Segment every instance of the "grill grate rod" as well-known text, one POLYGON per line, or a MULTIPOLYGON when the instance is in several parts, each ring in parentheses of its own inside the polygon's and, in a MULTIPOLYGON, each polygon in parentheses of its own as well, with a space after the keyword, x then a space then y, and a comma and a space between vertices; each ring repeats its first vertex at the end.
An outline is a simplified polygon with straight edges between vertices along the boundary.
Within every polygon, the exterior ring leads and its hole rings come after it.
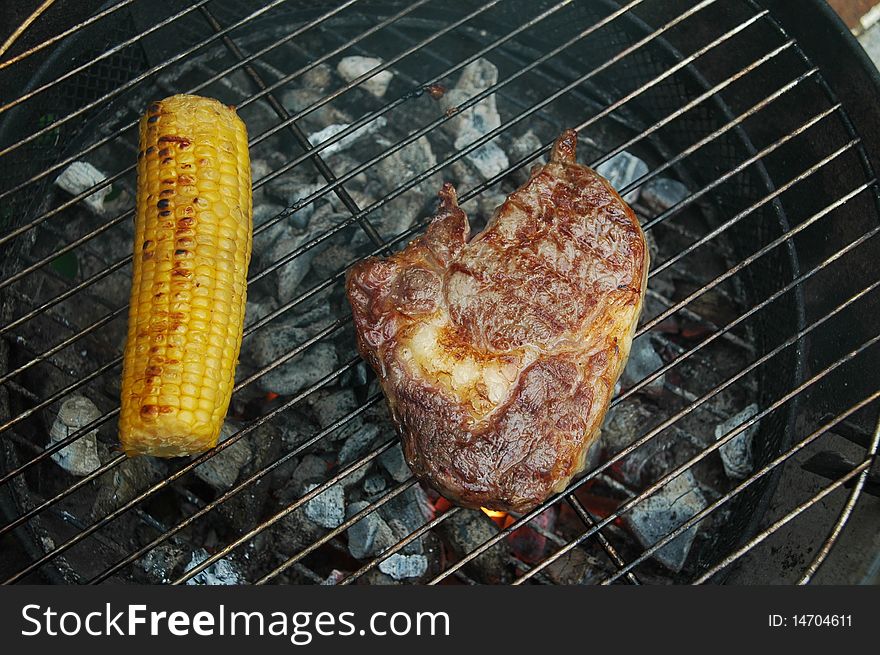
POLYGON ((864 487, 870 470, 876 460, 880 438, 880 419, 878 419, 873 437, 867 451, 866 460, 869 464, 861 473, 854 487, 851 491, 846 503, 829 535, 801 578, 797 583, 802 585, 809 584, 816 573, 826 559, 848 521, 864 487))
POLYGON ((78 23, 58 34, 48 38, 40 43, 19 54, 4 61, 0 62, 0 71, 16 63, 77 32, 122 8, 134 2, 134 0, 118 0, 114 5, 78 23))
MULTIPOLYGON (((341 176, 337 182, 326 186, 296 203, 291 207, 263 224, 255 231, 256 235, 263 230, 268 228, 287 217, 290 213, 294 212, 327 193, 357 174, 373 165, 378 161, 418 138, 439 123, 445 122, 449 117, 445 117, 427 127, 423 131, 419 131, 388 149, 379 156, 341 176)), ((366 209, 361 215, 365 215, 398 196, 427 177, 460 158, 492 137, 488 135, 487 139, 476 142, 459 153, 436 165, 427 171, 394 190, 384 198, 366 209)), ((8 278, 4 281, 0 281, 0 288, 50 261, 55 257, 72 249, 81 243, 108 229, 114 223, 127 217, 133 212, 127 212, 89 234, 83 236, 47 257, 15 275, 12 279, 8 278)), ((580 126, 580 129, 606 115, 631 98, 627 98, 608 108, 601 114, 594 117, 580 126)), ((0 329, 0 334, 39 312, 40 308, 32 311, 0 329)), ((512 124, 518 122, 544 104, 520 115, 499 128, 496 132, 502 131, 512 124)), ((549 149, 549 145, 526 158, 508 170, 514 170, 519 166, 530 161, 549 149)), ((255 188, 276 176, 276 173, 269 174, 256 183, 255 188)), ((508 172, 505 172, 477 188, 482 190, 508 172)), ((322 235, 306 245, 306 249, 322 241, 326 236, 322 235)), ((303 156, 292 163, 284 166, 280 170, 286 170, 307 157, 303 156)), ((468 106, 480 100, 482 96, 476 96, 461 106, 468 106)), ((279 266, 291 260, 296 255, 292 254, 276 263, 279 266)), ((78 289, 91 283, 90 279, 78 284, 75 288, 78 289)), ((778 96, 774 95, 765 100, 761 106, 765 106, 778 96)), ((663 125, 656 125, 643 135, 649 134, 663 125)), ((340 224, 339 229, 347 226, 353 221, 349 220, 340 224)), ((43 307, 56 303, 57 298, 44 303, 43 307)), ((461 197, 463 203, 470 197, 466 194, 461 197)), ((127 256, 120 263, 127 263, 131 256, 127 256)), ((649 86, 645 86, 633 93, 635 94, 644 90, 649 86)), ((320 145, 327 146, 333 139, 320 145)), ((96 275, 92 279, 102 276, 103 272, 96 275)), ((811 72, 802 77, 811 76, 811 72)), ((69 291, 59 296, 72 293, 69 291)), ((653 174, 644 180, 650 179, 653 174)), ((722 39, 730 37, 725 35, 722 39)), ((712 47, 718 43, 708 46, 712 47)), ((803 81, 799 79, 796 83, 803 81)), ((785 91, 790 90, 785 87, 785 91)), ((267 270, 275 270, 271 268, 267 270)))
MULTIPOLYGON (((630 570, 645 561, 658 550, 670 542, 758 480, 765 476, 780 465, 786 462, 798 452, 818 439, 841 422, 856 412, 870 405, 880 397, 880 391, 877 391, 848 408, 842 413, 818 428, 785 452, 772 460, 742 481, 735 487, 666 535, 625 566, 623 570, 630 570)), ((600 584, 609 584, 618 579, 620 571, 602 580, 600 584)))
MULTIPOLYGON (((879 280, 869 287, 863 290, 810 326, 799 332, 777 347, 704 395, 693 403, 651 430, 634 443, 570 486, 563 494, 571 493, 577 488, 670 427, 683 417, 788 347, 800 340, 804 336, 880 285, 879 280)), ((484 543, 484 550, 491 546, 510 532, 526 524, 559 499, 558 494, 515 522, 508 528, 499 533, 492 539, 484 543)), ((798 394, 805 388, 848 360, 844 358, 796 389, 786 400, 798 394)), ((372 563, 377 564, 404 546, 408 540, 388 549, 372 563)), ((598 523, 584 538, 589 537, 616 517, 612 516, 598 523)), ((730 439, 723 439, 702 453, 697 461, 730 439)), ((456 565, 462 565, 479 554, 483 550, 477 549, 456 565)), ((862 347, 859 352, 880 339, 880 335, 862 347)), ((448 569, 442 576, 434 580, 435 583, 453 571, 448 569)), ((417 531, 410 536, 414 539, 425 531, 417 531)), ((617 513, 623 511, 618 508, 617 513)), ((230 551, 221 551, 225 554, 230 551)))
POLYGON ((873 458, 868 458, 858 465, 854 469, 823 489, 809 500, 799 505, 787 514, 744 545, 726 557, 692 582, 692 584, 703 584, 716 574, 740 558, 799 515, 819 502, 853 478, 865 472, 870 468, 873 458))
MULTIPOLYGON (((527 69, 518 72, 509 78, 491 87, 480 94, 464 102, 459 106, 460 110, 472 106, 498 89, 504 86, 537 65, 548 59, 573 43, 598 29, 623 13, 623 9, 588 28, 562 46, 558 47, 535 62, 527 69)), ((374 73, 370 70, 341 89, 332 93, 313 105, 293 115, 289 121, 285 120, 249 141, 249 145, 253 146, 284 128, 291 122, 304 116, 325 104, 342 93, 354 87, 374 73)), ((59 210, 76 202, 110 183, 108 179, 82 192, 75 197, 70 199, 60 207, 50 211, 0 239, 0 245, 9 239, 40 224, 59 210)), ((373 120, 409 97, 405 95, 397 101, 370 115, 364 117, 315 147, 315 152, 319 152, 347 136, 363 125, 373 120)), ((418 138, 438 125, 447 122, 451 117, 445 114, 423 131, 402 141, 373 160, 373 164, 418 138)), ((128 217, 133 215, 133 211, 127 211, 108 222, 100 228, 80 238, 67 246, 68 249, 89 239, 128 217)), ((256 189, 308 158, 304 154, 257 181, 254 185, 256 189)), ((322 61, 345 49, 366 35, 366 33, 356 39, 344 44, 301 70, 302 72, 322 61)), ((294 204, 294 211, 326 193, 335 189, 335 185, 328 185, 320 190, 321 194, 315 194, 294 204)), ((536 23, 566 3, 563 2, 540 15, 522 27, 524 29, 536 23)), ((241 108, 261 96, 263 91, 251 96, 239 105, 241 108)), ((270 85, 267 89, 277 88, 282 83, 299 73, 295 73, 270 85)), ((45 264, 39 262, 25 271, 19 272, 16 276, 45 264)), ((506 40, 513 37, 519 31, 515 30, 502 38, 506 40)), ((266 229, 278 220, 265 223, 260 229, 266 229)), ((342 176, 340 184, 353 177, 349 172, 349 177, 342 176)), ((394 62, 390 61, 374 70, 383 69, 394 62)), ((10 280, 0 280, 0 288, 8 284, 10 280)), ((449 70, 466 66, 467 60, 449 70)), ((68 251, 63 249, 54 253, 54 257, 68 251)), ((134 171, 135 166, 127 168, 124 172, 134 171)), ((493 49, 496 44, 490 44, 485 50, 493 49)), ((637 0, 628 6, 633 6, 644 0, 637 0)), ((479 55, 475 55, 468 60, 475 60, 479 55)), ((415 46, 406 51, 419 49, 415 46)), ((705 0, 712 3, 716 0, 705 0)), ((439 76, 435 81, 443 78, 439 76)))
MULTIPOLYGON (((588 529, 595 526, 597 522, 595 517, 591 514, 577 498, 574 494, 568 494, 565 499, 588 529)), ((624 566, 625 562, 601 530, 597 530, 596 535, 600 545, 609 557, 616 568, 619 570, 624 566)), ((634 572, 630 570, 622 573, 630 584, 640 585, 641 583, 634 572)))
MULTIPOLYGON (((40 455, 36 457, 9 474, 0 479, 0 483, 4 482, 33 464, 43 459, 53 452, 64 447, 82 435, 85 434, 118 413, 118 407, 89 425, 72 434, 64 440, 56 444, 51 448, 46 450, 40 455)), ((667 317, 676 311, 684 307, 695 297, 699 295, 709 288, 718 284, 722 281, 767 252, 778 243, 774 243, 766 247, 761 251, 745 261, 740 263, 732 272, 730 271, 696 292, 690 297, 672 307, 664 314, 663 318, 667 317)), ((254 375, 251 379, 255 379, 267 371, 300 352, 304 346, 300 346, 282 359, 274 363, 262 371, 254 375)), ((847 201, 850 197, 846 197, 835 203, 821 213, 824 214, 847 201)), ((311 290, 290 304, 290 307, 302 301, 305 297, 309 297, 315 291, 311 290)), ((636 334, 640 335, 650 329, 651 325, 645 325, 636 334)), ((255 329, 269 320, 272 317, 266 317, 261 324, 260 322, 251 328, 255 329)), ((276 310, 275 315, 279 314, 290 308, 288 307, 283 307, 276 310)), ((236 389, 240 388, 250 380, 249 380, 236 387, 236 389)), ((807 225, 803 225, 798 230, 803 229, 807 225)), ((664 319, 660 319, 655 319, 654 323, 664 319)), ((789 237, 783 236, 782 241, 789 237)), ((634 392, 637 389, 631 389, 630 392, 634 392)), ((337 277, 342 277, 340 273, 337 277)), ((333 277, 328 282, 332 281, 333 277)))
MULTIPOLYGON (((670 427, 685 415, 689 414, 722 391, 755 370, 770 359, 795 343, 864 295, 880 284, 879 280, 837 308, 809 326, 799 331, 791 337, 708 392, 701 396, 692 403, 650 430, 644 435, 600 465, 595 469, 569 486, 563 493, 572 492, 639 448, 659 434, 670 427)), ((519 527, 551 505, 558 498, 554 497, 537 507, 497 535, 472 552, 461 562, 456 565, 463 565, 497 542, 500 538, 519 527)), ((880 337, 879 336, 865 343, 869 346, 880 337)), ((452 572, 448 571, 442 576, 437 578, 435 582, 452 572)))
POLYGON ((211 0, 196 0, 193 5, 156 23, 137 36, 125 40, 109 49, 103 53, 94 57, 87 62, 70 70, 52 81, 42 85, 7 103, 0 106, 0 114, 9 110, 79 73, 85 70, 95 63, 103 61, 146 36, 165 27, 209 2, 211 0))

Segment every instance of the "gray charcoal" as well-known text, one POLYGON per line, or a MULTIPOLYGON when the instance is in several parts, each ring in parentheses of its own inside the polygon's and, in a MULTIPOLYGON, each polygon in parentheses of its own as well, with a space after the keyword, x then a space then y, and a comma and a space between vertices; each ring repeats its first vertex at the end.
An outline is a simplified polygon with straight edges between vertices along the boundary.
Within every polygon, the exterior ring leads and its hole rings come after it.
MULTIPOLYGON (((382 232, 385 237, 394 237, 410 227, 416 221, 427 217, 428 211, 426 207, 430 198, 435 197, 440 185, 433 175, 375 211, 371 220, 382 232)), ((377 192, 385 193, 424 172, 436 164, 437 159, 427 138, 420 137, 403 148, 392 153, 378 162, 374 168, 381 184, 377 192)), ((358 231, 352 241, 353 247, 368 243, 367 236, 358 231)), ((381 139, 378 143, 383 147, 391 146, 381 139)))
MULTIPOLYGON (((238 478, 241 471, 251 460, 253 456, 249 436, 246 435, 224 450, 214 455, 206 461, 195 468, 194 472, 197 477, 218 491, 224 491, 233 485, 238 478)), ((241 426, 226 420, 222 427, 218 443, 222 443, 238 432, 241 426)))
POLYGON ((458 160, 446 169, 457 191, 461 194, 474 188, 483 183, 483 181, 471 165, 465 160, 458 160))
MULTIPOLYGON (((203 464, 196 468, 218 492, 224 491, 234 483, 244 480, 276 460, 280 454, 282 441, 278 428, 274 425, 266 423, 253 428, 235 443, 203 464), (204 470, 206 466, 208 471, 213 467, 218 471, 207 477, 204 470), (245 453, 249 454, 246 460, 242 462, 242 457, 245 453), (225 464, 225 469, 219 468, 225 464)), ((260 514, 269 497, 271 485, 267 477, 246 485, 218 507, 216 511, 228 525, 243 525, 260 514)), ((243 428, 246 424, 227 421, 224 425, 222 438, 243 428)))
MULTIPOLYGON (((346 82, 350 82, 384 63, 381 59, 361 56, 349 56, 341 59, 337 66, 337 72, 346 82)), ((383 70, 362 81, 359 86, 376 97, 380 98, 384 96, 393 77, 393 73, 387 70, 383 70)))
MULTIPOLYGON (((760 421, 750 426, 726 443, 720 447, 719 451, 726 475, 732 479, 744 479, 752 472, 754 467, 752 446, 754 437, 760 425, 760 421)), ((758 414, 760 408, 755 404, 751 404, 743 410, 715 428, 715 440, 720 439, 729 432, 758 414)))
MULTIPOLYGON (((287 256, 346 219, 346 215, 333 213, 329 205, 323 204, 312 216, 306 229, 291 228, 290 237, 277 241, 271 249, 269 257, 272 262, 276 262, 287 256)), ((285 302, 294 298, 300 285, 307 277, 312 260, 328 246, 327 239, 298 254, 279 268, 277 274, 277 293, 280 301, 285 302)))
POLYGON ((640 202, 648 208, 652 210, 656 213, 660 213, 674 206, 686 198, 690 194, 688 188, 680 182, 667 178, 654 178, 646 183, 641 189, 640 202))
MULTIPOLYGON (((596 172, 608 180, 615 189, 619 191, 637 179, 648 173, 649 169, 644 161, 626 151, 622 151, 607 161, 596 167, 596 172)), ((637 187, 625 195, 624 199, 631 204, 636 202, 639 198, 641 187, 637 187)))
MULTIPOLYGON (((314 200, 303 206, 288 217, 285 218, 285 222, 298 230, 305 230, 317 206, 324 201, 326 197, 322 197, 314 200)), ((313 184, 301 185, 291 188, 285 189, 288 194, 285 200, 286 206, 291 207, 297 204, 298 202, 307 198, 324 188, 327 185, 319 182, 313 184)))
POLYGON ((153 484, 167 475, 167 465, 165 460, 149 457, 136 457, 125 459, 113 468, 109 480, 102 476, 95 481, 97 493, 91 512, 93 517, 97 518, 105 516, 132 499, 153 484))
POLYGON ((574 548, 552 562, 546 569, 548 577, 555 583, 561 585, 574 585, 586 583, 593 573, 606 571, 604 567, 581 548, 574 548))
MULTIPOLYGON (((309 108, 322 100, 325 94, 321 91, 309 88, 290 90, 284 93, 281 98, 282 105, 289 111, 293 113, 298 113, 309 108)), ((322 126, 337 123, 351 123, 351 117, 335 107, 330 102, 308 113, 301 119, 307 123, 322 126)))
POLYGON ((321 585, 330 586, 334 586, 339 584, 348 574, 343 571, 337 569, 333 569, 329 575, 321 583, 321 585))
MULTIPOLYGON (((377 512, 373 511, 366 515, 347 530, 349 554, 358 559, 362 560, 382 552, 395 542, 394 535, 386 522, 377 512)), ((363 501, 358 501, 349 506, 346 518, 350 518, 367 507, 370 503, 363 501)))
POLYGON ((340 465, 344 466, 355 461, 364 454, 373 446, 380 436, 380 429, 374 424, 364 424, 360 429, 349 436, 339 451, 338 460, 340 465))
MULTIPOLYGON (((100 410, 85 396, 73 396, 64 401, 55 420, 50 429, 50 445, 61 441, 102 416, 100 410)), ((78 476, 86 476, 101 466, 96 444, 97 428, 77 438, 69 445, 51 454, 51 459, 71 474, 78 476)))
MULTIPOLYGON (((645 335, 633 341, 629 357, 621 381, 624 388, 630 388, 658 370, 663 366, 663 361, 657 353, 649 336, 645 335)), ((663 395, 665 375, 661 375, 644 387, 640 388, 640 393, 655 396, 663 395)))
POLYGON ((284 517, 272 528, 268 538, 270 543, 278 544, 275 548, 269 548, 274 551, 282 550, 283 554, 289 555, 298 553, 312 545, 326 533, 324 529, 307 518, 303 507, 299 507, 284 517), (279 546, 283 544, 283 550, 279 546))
MULTIPOLYGON (((638 504, 623 519, 643 546, 648 548, 706 507, 707 503, 699 488, 696 480, 690 471, 685 471, 652 495, 638 504)), ((653 554, 654 559, 673 572, 679 572, 683 568, 696 536, 699 525, 695 525, 653 554)))
POLYGON ((256 299, 248 298, 246 302, 245 319, 245 325, 251 325, 267 316, 278 307, 272 298, 264 298, 258 300, 256 299))
MULTIPOLYGON (((253 218, 254 227, 256 228, 273 219, 285 210, 284 206, 277 204, 267 203, 263 203, 254 207, 253 218)), ((289 223, 286 217, 266 229, 255 236, 255 239, 260 241, 271 242, 282 236, 283 233, 289 231, 289 223)))
MULTIPOLYGON (((395 542, 399 542, 409 537, 414 531, 409 529, 401 520, 392 517, 387 522, 394 536, 395 542)), ((408 543, 399 551, 403 554, 423 554, 424 550, 423 543, 423 534, 408 543)))
MULTIPOLYGON (((453 134, 455 147, 460 150, 502 125, 494 93, 476 104, 456 113, 443 127, 453 134)), ((447 111, 455 108, 497 83, 498 71, 494 64, 481 57, 465 67, 456 85, 445 94, 442 102, 447 111)), ((509 163, 506 155, 496 143, 490 142, 469 153, 466 157, 474 164, 484 177, 488 178, 506 169, 509 163)))
POLYGON ((358 579, 358 584, 373 586, 399 585, 400 583, 390 576, 382 572, 377 568, 372 568, 358 579))
MULTIPOLYGON (((361 165, 362 161, 352 156, 347 151, 331 153, 326 159, 329 166, 337 177, 341 177, 361 165)), ((354 196, 364 189, 372 177, 367 172, 368 168, 353 175, 344 182, 344 189, 354 196)), ((361 208, 368 206, 376 199, 371 196, 363 196, 357 202, 361 208)), ((327 196, 330 201, 337 204, 340 210, 344 207, 341 203, 335 190, 327 196)))
MULTIPOLYGON (((385 128, 387 121, 384 117, 379 116, 356 129, 339 140, 325 147, 321 152, 323 156, 343 151, 350 147, 357 141, 385 128)), ((308 140, 313 146, 317 147, 335 135, 351 126, 347 123, 333 123, 322 129, 308 135, 308 140)))
MULTIPOLYGON (((336 528, 344 522, 345 512, 345 499, 343 486, 334 484, 305 504, 305 516, 317 524, 326 528, 336 528)), ((320 485, 309 483, 306 487, 306 494, 320 485)))
POLYGON ((150 576, 151 580, 156 583, 167 584, 183 570, 184 562, 191 560, 191 554, 183 549, 173 538, 159 544, 144 555, 138 564, 140 568, 150 576))
MULTIPOLYGON (((514 162, 519 161, 541 149, 544 145, 539 137, 529 130, 521 136, 513 138, 509 150, 511 158, 514 162)), ((517 183, 522 184, 529 178, 531 169, 536 166, 545 164, 547 160, 545 154, 533 160, 516 173, 516 179, 517 183)))
MULTIPOLYGON (((407 230, 417 221, 426 219, 430 213, 426 207, 427 197, 416 189, 412 189, 376 210, 371 221, 386 238, 393 238, 407 230)), ((369 242, 365 233, 358 231, 352 241, 352 246, 358 247, 369 242)))
MULTIPOLYGON (((77 195, 106 180, 106 175, 87 162, 75 161, 68 166, 55 180, 55 185, 72 195, 77 195)), ((106 211, 104 203, 107 195, 111 192, 112 186, 108 185, 85 197, 81 202, 97 215, 104 215, 106 211)))
POLYGON ((294 470, 289 479, 289 489, 293 490, 297 497, 302 494, 307 492, 308 483, 318 481, 323 481, 327 476, 328 466, 326 460, 311 454, 306 454, 294 470))
POLYGON ((427 558, 423 555, 404 555, 399 553, 395 553, 378 564, 379 570, 397 580, 421 577, 427 570, 428 563, 427 558))
MULTIPOLYGON (((243 578, 235 565, 228 559, 224 558, 216 561, 207 568, 186 581, 186 585, 236 585, 243 583, 243 578)), ((208 553, 203 549, 199 549, 192 554, 190 561, 186 567, 185 572, 189 571, 208 559, 208 553)))
POLYGON ((344 488, 348 489, 360 484, 360 483, 372 469, 372 465, 368 463, 356 468, 344 476, 340 482, 344 488))
POLYGON ((403 482, 409 479, 412 475, 411 471, 405 459, 401 446, 399 444, 382 453, 379 457, 379 462, 382 466, 396 482, 403 482))
POLYGON ((377 474, 368 476, 364 481, 363 486, 364 492, 370 496, 373 496, 383 491, 387 488, 387 482, 384 476, 377 474))
MULTIPOLYGON (((457 556, 462 557, 470 553, 499 532, 498 526, 480 510, 461 509, 440 524, 439 530, 447 544, 457 556)), ((509 578, 507 567, 507 561, 510 556, 510 550, 506 541, 502 540, 466 564, 465 571, 479 582, 490 584, 505 583, 509 578)))
MULTIPOLYGON (((253 182, 256 183, 268 175, 273 171, 273 167, 266 159, 260 158, 253 158, 251 161, 251 173, 253 182)), ((256 216, 253 220, 256 226, 256 216)), ((256 215, 256 207, 254 212, 256 215)))
POLYGON ((331 81, 332 73, 331 67, 325 63, 321 63, 302 74, 301 79, 303 86, 308 89, 319 92, 325 91, 328 87, 331 81))
POLYGON ((332 243, 323 250, 322 256, 313 258, 311 262, 311 267, 315 280, 323 280, 332 277, 336 275, 347 266, 353 263, 358 257, 357 251, 348 244, 332 243))
POLYGON ((504 151, 495 142, 490 142, 470 152, 467 157, 486 180, 504 172, 509 167, 509 161, 504 151))
MULTIPOLYGON (((257 380, 261 389, 284 395, 292 395, 313 384, 333 371, 338 366, 338 360, 334 346, 324 341, 320 341, 311 345, 304 351, 264 374, 257 380)), ((260 328, 252 339, 253 356, 259 367, 264 367, 276 361, 304 342, 319 329, 324 327, 324 322, 317 324, 295 325, 290 322, 281 322, 277 319, 260 328)))
POLYGON ((433 508, 423 489, 419 485, 415 485, 385 503, 380 510, 386 521, 398 520, 404 525, 407 533, 414 531, 422 526, 433 517, 433 508))
MULTIPOLYGON (((427 137, 423 136, 385 157, 378 162, 374 169, 379 179, 382 183, 385 191, 395 188, 403 182, 416 176, 436 165, 437 160, 427 137)), ((435 191, 426 182, 422 182, 415 188, 426 194, 435 191)), ((382 147, 388 147, 392 144, 384 140, 378 141, 382 147)))
MULTIPOLYGON (((349 415, 361 406, 352 389, 345 389, 328 391, 324 390, 311 394, 308 400, 321 428, 325 429, 339 420, 349 415)), ((360 415, 348 420, 341 426, 332 431, 326 438, 331 441, 339 441, 346 439, 361 428, 364 423, 360 415)))
POLYGON ((507 199, 506 195, 498 191, 490 191, 484 192, 477 197, 477 215, 485 223, 491 219, 495 212, 507 199))

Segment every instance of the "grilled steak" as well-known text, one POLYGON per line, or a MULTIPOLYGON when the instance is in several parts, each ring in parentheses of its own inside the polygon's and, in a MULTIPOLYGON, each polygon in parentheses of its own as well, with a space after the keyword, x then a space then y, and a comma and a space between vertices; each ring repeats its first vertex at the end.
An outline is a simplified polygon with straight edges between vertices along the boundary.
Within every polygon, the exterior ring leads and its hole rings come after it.
POLYGON ((598 434, 616 382, 626 362, 645 293, 648 256, 644 235, 634 214, 606 180, 575 161, 577 134, 569 129, 556 140, 549 163, 533 170, 530 180, 500 205, 486 229, 469 241, 469 224, 449 183, 440 191, 440 207, 425 234, 388 259, 367 258, 352 269, 347 279, 347 292, 353 311, 359 350, 379 375, 411 469, 449 499, 466 506, 525 512, 562 488, 584 467, 586 451, 598 434))

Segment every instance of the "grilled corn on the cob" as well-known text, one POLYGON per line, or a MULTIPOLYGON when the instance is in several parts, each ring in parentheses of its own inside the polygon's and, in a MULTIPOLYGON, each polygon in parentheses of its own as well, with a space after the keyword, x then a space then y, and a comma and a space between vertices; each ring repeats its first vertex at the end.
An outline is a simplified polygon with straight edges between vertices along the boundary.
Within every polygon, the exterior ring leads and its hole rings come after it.
POLYGON ((151 104, 141 120, 132 289, 123 371, 119 431, 123 448, 128 455, 179 456, 201 452, 215 446, 231 397, 243 326, 247 275, 252 243, 252 192, 246 128, 233 109, 215 100, 191 95, 179 95, 151 104))

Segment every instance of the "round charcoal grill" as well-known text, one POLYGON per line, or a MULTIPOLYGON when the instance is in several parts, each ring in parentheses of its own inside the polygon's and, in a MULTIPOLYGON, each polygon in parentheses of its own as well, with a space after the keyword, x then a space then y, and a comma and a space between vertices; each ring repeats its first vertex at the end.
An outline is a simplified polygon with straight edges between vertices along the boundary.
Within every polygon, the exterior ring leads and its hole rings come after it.
POLYGON ((875 582, 880 568, 878 480, 878 302, 877 73, 824 3, 764 0, 652 0, 405 2, 210 1, 85 3, 56 0, 0 56, 0 242, 5 250, 0 277, 0 500, 4 556, 0 576, 8 582, 349 583, 540 583, 875 582), (648 235, 653 260, 645 306, 631 358, 586 471, 562 493, 523 516, 456 508, 408 474, 375 379, 358 357, 342 281, 346 269, 363 256, 392 252, 424 229, 442 180, 453 182, 476 230, 568 126, 579 129, 579 160, 599 169, 630 200, 648 235), (201 93, 235 105, 248 126, 254 179, 255 234, 244 342, 233 400, 220 446, 198 458, 128 460, 116 447, 119 380, 129 290, 137 119, 150 100, 181 92, 201 93))

